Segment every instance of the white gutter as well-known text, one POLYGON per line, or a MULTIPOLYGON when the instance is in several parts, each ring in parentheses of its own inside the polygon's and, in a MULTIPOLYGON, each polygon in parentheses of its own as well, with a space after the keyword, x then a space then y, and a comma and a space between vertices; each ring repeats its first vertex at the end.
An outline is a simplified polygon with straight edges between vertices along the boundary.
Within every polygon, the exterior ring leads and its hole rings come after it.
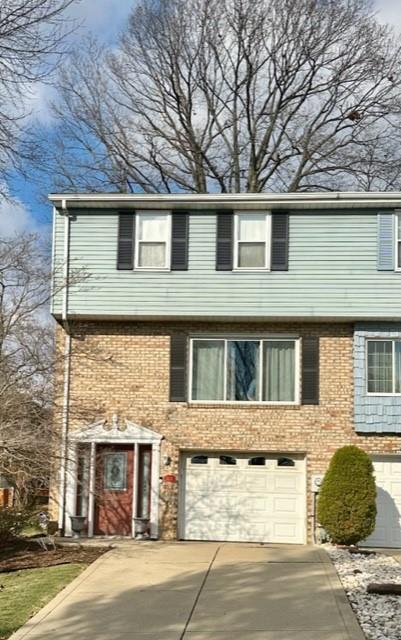
POLYGON ((60 205, 64 199, 74 206, 90 207, 99 203, 104 206, 139 205, 148 206, 154 204, 165 206, 169 204, 180 205, 201 205, 213 207, 217 206, 244 203, 264 205, 311 205, 315 206, 320 203, 326 206, 336 206, 340 203, 345 206, 357 205, 378 206, 401 205, 401 192, 326 192, 304 193, 246 193, 224 194, 139 194, 99 193, 87 194, 83 193, 71 194, 49 194, 49 200, 60 205))
POLYGON ((59 529, 64 533, 65 525, 65 515, 67 472, 68 438, 69 416, 69 411, 71 360, 71 337, 68 322, 68 299, 70 248, 70 217, 68 212, 66 199, 63 199, 61 209, 64 216, 64 248, 63 277, 64 287, 63 292, 62 315, 62 321, 65 332, 64 353, 64 373, 63 396, 62 419, 61 446, 60 477, 59 506, 59 529))

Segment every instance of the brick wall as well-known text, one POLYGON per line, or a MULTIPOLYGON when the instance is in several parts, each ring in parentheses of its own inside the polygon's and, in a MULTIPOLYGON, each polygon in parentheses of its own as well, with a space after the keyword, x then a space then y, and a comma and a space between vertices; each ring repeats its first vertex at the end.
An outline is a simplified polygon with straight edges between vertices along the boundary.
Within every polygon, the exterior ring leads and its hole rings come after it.
MULTIPOLYGON (((352 324, 348 324, 246 323, 224 324, 181 322, 179 328, 191 334, 232 333, 284 333, 305 336, 318 335, 320 339, 320 404, 316 406, 296 406, 192 405, 169 402, 169 336, 178 326, 172 323, 134 322, 111 323, 106 322, 80 323, 73 322, 72 329, 74 334, 71 367, 71 406, 70 429, 82 427, 100 418, 110 418, 114 414, 150 428, 164 436, 162 455, 170 455, 173 461, 167 472, 178 473, 179 449, 212 449, 246 451, 297 452, 307 453, 308 487, 312 473, 324 472, 334 451, 344 444, 354 443, 371 453, 400 452, 401 441, 399 437, 356 435, 353 428, 352 324)), ((173 485, 162 486, 161 503, 161 528, 163 537, 175 537, 178 502, 178 487, 173 485)), ((312 520, 312 495, 308 492, 308 523, 312 520)), ((59 345, 62 341, 62 329, 59 329, 59 345)))

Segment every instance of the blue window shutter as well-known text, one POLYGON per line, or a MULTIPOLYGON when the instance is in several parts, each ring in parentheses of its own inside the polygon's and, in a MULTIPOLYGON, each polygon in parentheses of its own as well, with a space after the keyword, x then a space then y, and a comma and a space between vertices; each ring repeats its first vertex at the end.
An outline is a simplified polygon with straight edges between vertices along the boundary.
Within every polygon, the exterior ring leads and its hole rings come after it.
POLYGON ((394 241, 394 217, 393 212, 379 212, 377 216, 377 270, 382 271, 394 271, 394 241))

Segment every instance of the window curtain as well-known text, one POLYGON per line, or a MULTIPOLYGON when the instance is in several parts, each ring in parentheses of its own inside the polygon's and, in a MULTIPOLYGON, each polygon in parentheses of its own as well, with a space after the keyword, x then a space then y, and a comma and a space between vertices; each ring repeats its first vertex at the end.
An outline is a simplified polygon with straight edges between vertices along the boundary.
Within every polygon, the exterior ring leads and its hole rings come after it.
POLYGON ((392 393, 392 341, 377 340, 379 341, 368 341, 368 392, 373 393, 392 393))
POLYGON ((266 235, 266 214, 244 214, 238 216, 238 230, 239 240, 242 242, 258 242, 265 241, 266 235))
POLYGON ((198 340, 193 342, 193 364, 192 397, 193 400, 224 400, 224 341, 218 341, 198 340))
POLYGON ((165 267, 166 257, 165 259, 166 245, 163 243, 149 243, 139 242, 139 266, 144 267, 165 267))
POLYGON ((396 341, 395 344, 395 393, 401 393, 401 341, 396 341))
POLYGON ((259 378, 259 342, 247 341, 228 341, 227 368, 227 400, 246 401, 252 401, 259 400, 258 380, 259 378))
POLYGON ((295 401, 295 346, 294 342, 286 341, 272 341, 270 342, 264 342, 264 365, 263 388, 263 400, 272 402, 295 401))
POLYGON ((141 213, 137 215, 138 219, 139 225, 138 231, 139 235, 139 240, 150 242, 165 242, 168 234, 168 217, 164 214, 155 214, 147 213, 145 214, 141 213))

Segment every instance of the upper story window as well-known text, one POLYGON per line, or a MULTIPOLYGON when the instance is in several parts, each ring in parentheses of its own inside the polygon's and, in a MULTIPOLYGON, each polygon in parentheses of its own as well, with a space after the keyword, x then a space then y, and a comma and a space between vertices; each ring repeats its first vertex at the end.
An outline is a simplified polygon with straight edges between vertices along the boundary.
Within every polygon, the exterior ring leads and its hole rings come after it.
POLYGON ((236 213, 234 225, 234 269, 254 270, 270 269, 270 241, 271 215, 268 213, 236 213))
POLYGON ((397 394, 401 393, 401 339, 394 339, 390 340, 367 340, 367 393, 378 395, 385 394, 397 394))
POLYGON ((401 270, 401 213, 398 213, 396 217, 396 268, 397 270, 401 270))
POLYGON ((299 395, 298 382, 299 341, 295 339, 202 339, 191 339, 191 401, 206 402, 237 402, 276 403, 293 404, 298 402, 299 395))
POLYGON ((136 236, 135 259, 135 268, 140 269, 170 269, 171 238, 171 216, 169 213, 157 212, 137 212, 136 217, 136 236))

